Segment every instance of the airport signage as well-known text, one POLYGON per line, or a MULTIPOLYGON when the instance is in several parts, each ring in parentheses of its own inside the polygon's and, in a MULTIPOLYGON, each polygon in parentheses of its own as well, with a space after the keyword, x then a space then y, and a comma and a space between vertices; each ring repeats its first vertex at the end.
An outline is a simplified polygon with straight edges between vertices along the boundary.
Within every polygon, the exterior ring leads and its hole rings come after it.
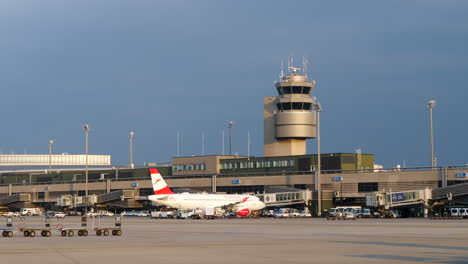
POLYGON ((461 173, 456 173, 456 178, 466 178, 467 177, 467 173, 465 172, 461 173))
POLYGON ((131 187, 138 187, 138 183, 133 183, 132 182, 131 187))
POLYGON ((342 176, 338 176, 336 177, 332 177, 332 181, 342 181, 342 176))
POLYGON ((238 179, 234 179, 236 180, 232 180, 232 184, 240 184, 241 181, 238 179))
POLYGON ((404 201, 405 199, 404 193, 392 193, 392 202, 397 202, 404 201))

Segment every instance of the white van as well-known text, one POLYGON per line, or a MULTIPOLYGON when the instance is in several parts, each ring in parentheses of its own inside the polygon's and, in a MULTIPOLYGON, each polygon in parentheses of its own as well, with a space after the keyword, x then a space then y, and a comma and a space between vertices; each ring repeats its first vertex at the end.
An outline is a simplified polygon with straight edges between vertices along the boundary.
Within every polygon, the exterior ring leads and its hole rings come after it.
POLYGON ((42 208, 22 208, 20 211, 20 215, 23 216, 39 216, 43 214, 43 212, 42 208))
POLYGON ((451 208, 450 211, 450 216, 455 217, 460 217, 467 218, 468 216, 468 208, 451 208))

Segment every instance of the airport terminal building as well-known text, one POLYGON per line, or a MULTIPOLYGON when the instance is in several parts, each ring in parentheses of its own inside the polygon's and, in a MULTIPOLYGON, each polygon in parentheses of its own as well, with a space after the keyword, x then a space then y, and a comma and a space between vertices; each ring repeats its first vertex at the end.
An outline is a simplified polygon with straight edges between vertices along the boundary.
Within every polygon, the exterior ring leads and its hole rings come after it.
MULTIPOLYGON (((179 157, 174 157, 169 165, 156 165, 170 187, 176 191, 184 191, 230 193, 250 193, 261 195, 265 199, 281 200, 285 197, 297 197, 298 202, 316 212, 319 204, 323 211, 338 205, 365 205, 365 196, 374 192, 396 192, 409 190, 447 188, 452 185, 461 187, 442 194, 445 204, 468 203, 468 166, 463 166, 412 168, 382 168, 376 165, 373 154, 343 153, 308 154, 306 147, 306 140, 319 137, 320 113, 321 107, 316 98, 311 96, 315 82, 309 81, 306 75, 300 75, 297 68, 291 67, 291 72, 274 84, 278 95, 264 98, 264 157, 218 155, 179 157), (307 192, 311 195, 302 195, 307 192)), ((146 197, 153 193, 148 166, 112 166, 110 155, 83 155, 65 155, 0 155, 0 205, 3 209, 30 207, 79 206, 89 205, 116 208, 139 208, 152 206, 146 197), (87 191, 92 196, 85 199, 77 199, 73 197, 83 197, 87 191), (80 204, 74 203, 73 200, 87 201, 80 204)))

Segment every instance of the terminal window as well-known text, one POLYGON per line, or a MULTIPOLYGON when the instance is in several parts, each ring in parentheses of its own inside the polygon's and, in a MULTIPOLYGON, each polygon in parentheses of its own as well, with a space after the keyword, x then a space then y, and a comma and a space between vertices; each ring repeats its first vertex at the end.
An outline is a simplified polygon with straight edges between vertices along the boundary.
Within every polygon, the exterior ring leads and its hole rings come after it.
POLYGON ((358 192, 373 192, 378 191, 378 183, 376 182, 364 182, 362 183, 358 183, 358 192))

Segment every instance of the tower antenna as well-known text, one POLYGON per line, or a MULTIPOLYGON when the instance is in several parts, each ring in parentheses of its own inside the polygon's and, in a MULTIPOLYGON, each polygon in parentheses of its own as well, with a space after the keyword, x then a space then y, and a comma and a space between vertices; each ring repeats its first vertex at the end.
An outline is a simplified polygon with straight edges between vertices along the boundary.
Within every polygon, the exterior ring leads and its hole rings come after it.
POLYGON ((205 156, 205 135, 203 131, 201 135, 202 139, 202 156, 205 156))
POLYGON ((225 128, 223 128, 222 131, 222 154, 224 157, 225 153, 225 128))
POLYGON ((177 132, 177 157, 180 157, 180 132, 177 132))
POLYGON ((280 75, 280 82, 284 76, 284 73, 283 68, 284 68, 283 64, 283 60, 281 60, 281 64, 280 75))
POLYGON ((307 74, 308 62, 308 58, 305 56, 303 56, 303 71, 305 76, 308 77, 307 74))
POLYGON ((248 131, 247 134, 247 152, 248 160, 250 160, 250 148, 251 142, 250 135, 250 131, 248 131))

